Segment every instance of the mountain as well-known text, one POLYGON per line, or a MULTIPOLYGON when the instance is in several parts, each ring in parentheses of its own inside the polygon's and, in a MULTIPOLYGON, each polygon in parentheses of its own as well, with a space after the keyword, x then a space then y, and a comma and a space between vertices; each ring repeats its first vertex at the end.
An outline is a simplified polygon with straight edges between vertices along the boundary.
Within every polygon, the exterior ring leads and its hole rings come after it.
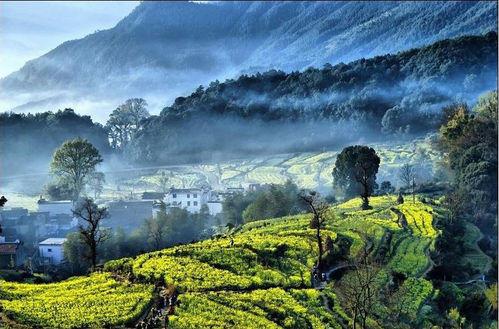
POLYGON ((143 2, 112 29, 100 31, 78 40, 67 41, 43 56, 28 62, 18 71, 0 80, 1 97, 5 111, 17 105, 19 111, 53 109, 56 104, 77 105, 79 110, 98 108, 99 119, 103 119, 120 101, 131 96, 142 96, 157 106, 196 86, 210 81, 268 69, 301 70, 309 66, 321 66, 327 62, 334 64, 417 47, 442 39, 469 34, 480 34, 496 29, 497 23, 495 2, 308 2, 254 2, 205 3, 183 2, 143 2), (106 100, 118 103, 111 106, 106 100))

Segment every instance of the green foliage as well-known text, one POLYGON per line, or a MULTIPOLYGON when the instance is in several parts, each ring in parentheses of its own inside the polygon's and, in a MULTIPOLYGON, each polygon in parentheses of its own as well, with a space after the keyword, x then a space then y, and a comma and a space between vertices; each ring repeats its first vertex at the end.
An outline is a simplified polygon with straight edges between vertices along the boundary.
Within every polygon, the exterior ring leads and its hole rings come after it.
POLYGON ((258 192, 257 191, 255 200, 247 206, 243 213, 243 218, 245 222, 270 218, 281 217, 295 214, 305 210, 305 207, 298 197, 299 191, 298 187, 290 181, 288 181, 283 185, 272 185, 269 189, 258 192))
POLYGON ((226 221, 235 225, 243 224, 243 212, 251 203, 255 201, 256 197, 255 193, 249 193, 245 194, 241 193, 236 193, 225 198, 223 204, 223 214, 226 221))
POLYGON ((66 235, 67 240, 64 244, 64 256, 71 266, 71 270, 72 274, 82 274, 86 272, 90 266, 89 261, 81 256, 88 253, 88 248, 82 240, 78 232, 73 232, 66 235))
POLYGON ((464 299, 464 295, 460 288, 456 285, 450 282, 444 282, 438 291, 436 298, 436 302, 438 306, 441 311, 446 311, 452 308, 460 308, 464 299))
POLYGON ((373 148, 357 145, 344 148, 341 153, 337 156, 333 173, 335 187, 343 189, 346 197, 352 197, 360 194, 363 200, 363 209, 368 209, 368 199, 372 194, 374 190, 376 178, 380 163, 380 159, 373 148))
POLYGON ((93 174, 97 165, 103 161, 99 152, 89 141, 79 138, 78 138, 64 142, 55 152, 51 164, 51 171, 57 176, 67 182, 73 191, 72 200, 77 200, 84 188, 86 180, 89 175, 93 174))

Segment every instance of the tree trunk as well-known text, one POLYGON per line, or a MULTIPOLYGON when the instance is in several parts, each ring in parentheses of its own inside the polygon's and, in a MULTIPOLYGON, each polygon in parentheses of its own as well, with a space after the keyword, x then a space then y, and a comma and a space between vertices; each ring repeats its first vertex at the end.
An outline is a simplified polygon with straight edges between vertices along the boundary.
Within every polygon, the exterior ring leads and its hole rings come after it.
POLYGON ((319 253, 318 258, 317 267, 320 272, 322 271, 322 265, 323 251, 322 240, 320 230, 320 218, 317 218, 317 229, 316 234, 318 246, 318 251, 319 253))
POLYGON ((362 188, 363 190, 361 195, 362 203, 362 210, 365 210, 370 209, 369 202, 369 196, 368 187, 368 183, 364 182, 362 184, 361 182, 362 188))
POLYGON ((369 202, 369 201, 368 197, 364 195, 363 197, 362 195, 362 210, 366 210, 370 209, 369 202))
POLYGON ((92 268, 92 272, 95 271, 97 260, 97 248, 95 243, 92 243, 91 248, 91 256, 92 268))

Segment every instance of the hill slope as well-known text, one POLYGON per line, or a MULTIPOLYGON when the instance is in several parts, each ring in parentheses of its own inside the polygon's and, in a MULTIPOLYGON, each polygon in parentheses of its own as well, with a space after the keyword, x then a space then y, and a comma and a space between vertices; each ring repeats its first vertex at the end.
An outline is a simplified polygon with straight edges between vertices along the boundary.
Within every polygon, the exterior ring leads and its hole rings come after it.
POLYGON ((27 63, 23 68, 3 79, 0 84, 4 99, 7 95, 11 104, 27 104, 20 109, 53 109, 54 105, 69 99, 84 103, 93 97, 97 100, 124 98, 133 93, 138 96, 160 97, 162 102, 167 98, 218 78, 230 77, 245 71, 253 72, 274 68, 289 70, 303 69, 311 65, 320 66, 327 62, 336 63, 417 47, 442 39, 469 34, 480 34, 496 29, 496 2, 490 2, 299 2, 254 2, 195 3, 191 2, 144 2, 112 29, 94 33, 82 39, 65 42, 50 52, 27 63), (28 92, 22 98, 12 99, 19 96, 19 92, 28 92))
MULTIPOLYGON (((309 214, 255 222, 245 225, 230 237, 224 237, 176 247, 131 258, 108 262, 103 270, 111 272, 111 276, 99 275, 43 286, 43 293, 36 289, 41 286, 9 283, 0 285, 0 303, 8 317, 16 322, 47 326, 54 320, 44 315, 45 299, 51 296, 51 307, 63 314, 78 314, 85 306, 74 304, 83 294, 94 294, 105 308, 103 312, 113 312, 113 317, 104 318, 98 309, 93 316, 57 318, 61 327, 93 325, 98 326, 130 323, 150 300, 150 284, 163 281, 168 285, 175 285, 180 293, 178 306, 170 319, 171 328, 203 328, 208 323, 214 328, 222 328, 228 325, 238 328, 321 328, 330 327, 337 328, 350 320, 338 303, 332 286, 322 291, 311 288, 310 271, 317 256, 313 230, 309 228, 309 214), (141 284, 144 295, 133 295, 137 306, 129 316, 131 300, 127 303, 120 297, 141 289, 139 284, 129 285, 127 277, 141 284), (117 285, 115 280, 124 281, 115 295, 106 296, 106 279, 110 286, 117 285), (70 290, 60 296, 63 287, 72 286, 80 281, 84 286, 75 285, 72 289, 80 290, 78 295, 70 290), (329 300, 330 309, 324 303, 329 300)), ((396 205, 394 196, 372 198, 373 210, 359 211, 360 199, 355 199, 333 208, 323 236, 330 236, 334 241, 340 236, 351 241, 346 254, 338 253, 328 258, 330 267, 341 263, 342 259, 355 257, 366 245, 370 245, 371 254, 383 264, 383 273, 394 271, 408 278, 404 283, 404 299, 410 301, 404 311, 410 318, 415 317, 433 290, 431 284, 422 277, 431 264, 427 255, 439 233, 433 226, 434 216, 438 215, 437 209, 423 203, 396 205), (407 221, 407 227, 400 225, 396 211, 403 213, 407 221), (386 234, 391 234, 391 241, 387 242, 386 234)))

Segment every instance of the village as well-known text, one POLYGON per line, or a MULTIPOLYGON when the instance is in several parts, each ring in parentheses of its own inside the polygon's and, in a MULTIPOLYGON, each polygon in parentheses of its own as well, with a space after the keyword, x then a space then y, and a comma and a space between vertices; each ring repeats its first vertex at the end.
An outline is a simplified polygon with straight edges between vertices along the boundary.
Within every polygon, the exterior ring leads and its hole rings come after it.
MULTIPOLYGON (((64 251, 64 244, 67 240, 66 236, 73 232, 77 232, 81 221, 73 213, 75 203, 70 200, 54 201, 46 200, 42 194, 37 202, 37 211, 31 211, 22 207, 10 207, 0 208, 0 271, 18 271, 22 269, 31 272, 47 273, 56 271, 67 263, 64 251)), ((140 198, 135 197, 104 200, 99 200, 99 206, 106 207, 108 211, 108 215, 103 222, 103 228, 120 229, 126 232, 130 232, 140 227, 146 220, 157 217, 162 208, 168 213, 174 208, 184 209, 191 214, 199 214, 202 210, 207 210, 208 214, 213 217, 222 213, 223 201, 229 196, 258 190, 263 187, 259 184, 246 184, 246 187, 227 187, 222 190, 214 190, 207 186, 188 188, 176 188, 172 186, 166 193, 156 192, 142 192, 140 198)))

